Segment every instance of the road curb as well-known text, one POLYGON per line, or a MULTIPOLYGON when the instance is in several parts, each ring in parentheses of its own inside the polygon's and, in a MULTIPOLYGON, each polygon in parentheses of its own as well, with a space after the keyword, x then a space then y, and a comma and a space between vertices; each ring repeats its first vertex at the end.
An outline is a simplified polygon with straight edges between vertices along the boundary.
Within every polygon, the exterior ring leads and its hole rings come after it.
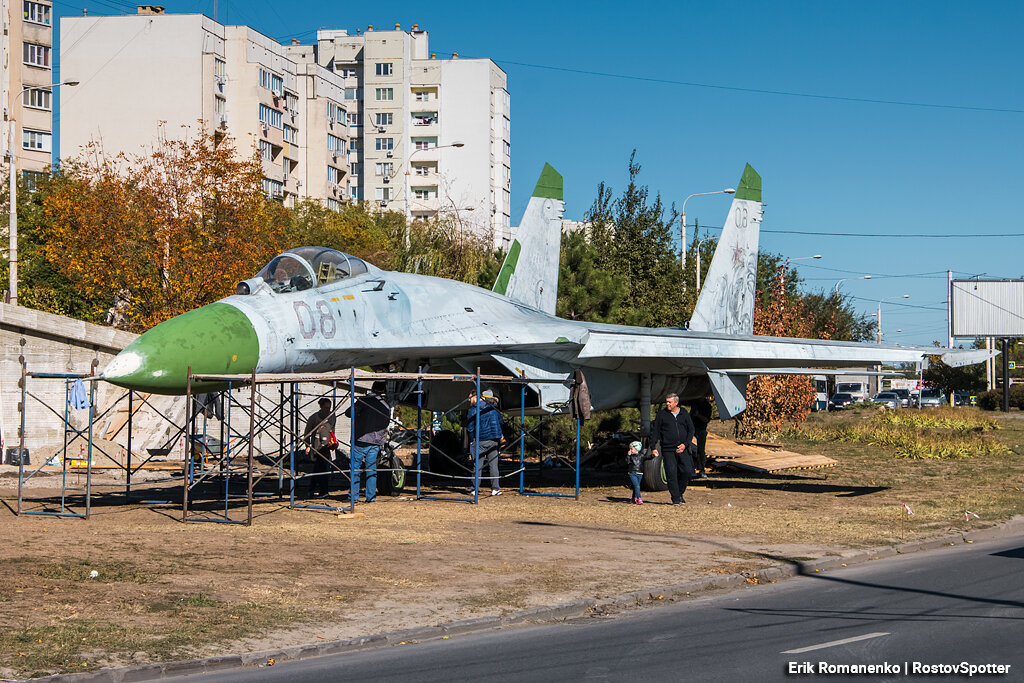
POLYGON ((488 616, 387 633, 265 651, 162 663, 156 663, 71 674, 62 674, 31 680, 49 683, 133 683, 177 676, 206 673, 249 666, 269 666, 281 661, 296 660, 381 647, 416 643, 487 631, 508 625, 560 621, 592 614, 639 608, 671 602, 710 590, 729 589, 774 582, 800 575, 809 575, 895 556, 1005 537, 1024 530, 1024 516, 982 529, 952 532, 938 537, 856 551, 846 555, 830 556, 808 561, 793 561, 741 573, 708 576, 672 585, 631 592, 599 600, 587 599, 521 610, 502 616, 488 616))

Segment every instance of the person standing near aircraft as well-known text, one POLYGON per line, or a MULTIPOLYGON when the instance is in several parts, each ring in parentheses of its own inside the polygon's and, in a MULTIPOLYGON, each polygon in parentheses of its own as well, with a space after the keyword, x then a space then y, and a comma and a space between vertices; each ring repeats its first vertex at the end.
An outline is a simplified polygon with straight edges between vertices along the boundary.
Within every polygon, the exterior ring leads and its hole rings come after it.
POLYGON ((470 453, 475 463, 475 470, 479 475, 485 458, 488 464, 491 483, 491 496, 502 495, 498 463, 500 442, 503 438, 501 427, 501 416, 496 404, 497 400, 491 390, 485 390, 482 394, 482 405, 478 406, 476 392, 470 392, 469 397, 470 408, 467 415, 467 430, 471 439, 477 438, 477 420, 479 420, 479 443, 473 441, 470 445, 470 453))
POLYGON ((313 468, 312 481, 309 488, 309 496, 326 496, 329 492, 329 486, 334 455, 333 450, 338 445, 334 435, 336 420, 331 399, 324 397, 319 400, 319 410, 307 420, 303 438, 306 444, 306 455, 312 459, 313 468))
POLYGON ((632 491, 631 502, 635 504, 643 504, 641 493, 641 483, 643 475, 643 462, 651 457, 644 454, 641 441, 633 441, 629 446, 627 453, 628 474, 632 491))
POLYGON ((706 442, 708 431, 708 426, 712 418, 713 409, 709 397, 706 396, 690 403, 689 407, 690 418, 694 425, 697 451, 694 465, 698 478, 704 478, 706 474, 706 442))
MULTIPOLYGON (((678 395, 673 393, 666 396, 665 407, 657 414, 651 433, 652 443, 659 444, 663 455, 663 463, 672 504, 677 505, 685 503, 682 496, 686 489, 693 471, 692 459, 687 450, 694 436, 694 426, 688 412, 680 408, 678 395)), ((652 456, 658 457, 658 449, 652 449, 652 456)))
POLYGON ((377 391, 383 392, 382 383, 376 381, 370 391, 356 401, 353 409, 349 413, 353 420, 354 442, 351 447, 353 476, 350 489, 350 501, 357 501, 359 497, 361 472, 365 481, 365 503, 375 502, 376 490, 377 464, 381 448, 386 443, 391 414, 391 407, 377 391))

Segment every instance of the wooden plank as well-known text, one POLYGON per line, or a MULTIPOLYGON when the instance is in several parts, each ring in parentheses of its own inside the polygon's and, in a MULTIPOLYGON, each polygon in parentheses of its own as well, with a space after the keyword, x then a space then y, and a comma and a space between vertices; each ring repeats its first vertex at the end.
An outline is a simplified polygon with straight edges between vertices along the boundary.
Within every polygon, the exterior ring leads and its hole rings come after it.
POLYGON ((797 453, 778 449, 770 449, 754 445, 750 442, 740 443, 709 433, 707 444, 708 457, 722 462, 718 463, 724 466, 731 465, 739 468, 762 473, 774 473, 789 469, 818 469, 836 467, 837 461, 822 455, 797 453))

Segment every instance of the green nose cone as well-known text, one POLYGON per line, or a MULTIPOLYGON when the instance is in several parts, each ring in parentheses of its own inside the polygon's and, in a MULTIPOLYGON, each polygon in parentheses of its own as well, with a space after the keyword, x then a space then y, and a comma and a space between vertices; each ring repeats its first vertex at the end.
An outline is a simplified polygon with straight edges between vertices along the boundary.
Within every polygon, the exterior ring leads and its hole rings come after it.
MULTIPOLYGON (((113 384, 138 391, 162 394, 185 394, 188 368, 195 374, 248 374, 256 367, 259 357, 258 340, 254 328, 244 313, 231 305, 214 303, 165 321, 141 335, 112 360, 103 373, 104 378, 113 384)), ((193 382, 192 391, 201 393, 226 388, 226 384, 200 383, 193 382)))

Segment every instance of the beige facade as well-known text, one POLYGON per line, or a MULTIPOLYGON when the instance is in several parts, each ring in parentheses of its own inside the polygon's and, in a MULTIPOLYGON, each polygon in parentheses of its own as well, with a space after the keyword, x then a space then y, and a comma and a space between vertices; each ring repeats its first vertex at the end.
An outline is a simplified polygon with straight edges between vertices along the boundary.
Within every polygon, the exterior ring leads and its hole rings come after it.
POLYGON ((324 30, 317 33, 317 61, 345 79, 345 98, 349 109, 352 197, 404 212, 409 218, 427 218, 443 211, 456 215, 459 221, 478 234, 492 236, 498 247, 510 244, 510 186, 511 174, 510 101, 505 73, 489 59, 436 59, 429 53, 428 34, 414 25, 410 31, 369 29, 352 34, 344 30, 324 30))
POLYGON ((231 136, 243 154, 256 149, 262 158, 264 191, 291 206, 298 197, 310 197, 332 203, 347 190, 334 191, 327 179, 345 189, 347 181, 347 142, 333 173, 329 168, 334 161, 326 148, 330 126, 328 112, 338 120, 346 120, 340 79, 306 60, 293 61, 284 46, 246 26, 225 26, 203 15, 177 15, 141 13, 137 15, 66 17, 61 20, 61 60, 63 78, 82 82, 64 96, 61 118, 61 157, 76 156, 89 144, 99 144, 107 155, 144 153, 161 138, 189 138, 200 131, 231 136))
POLYGON ((52 155, 53 67, 54 60, 52 32, 53 9, 50 0, 1 0, 0 5, 5 29, 2 42, 3 59, 2 100, 4 105, 3 148, 5 152, 14 147, 17 171, 24 173, 40 173, 51 164, 52 155), (10 140, 12 120, 15 124, 13 147, 10 140))

